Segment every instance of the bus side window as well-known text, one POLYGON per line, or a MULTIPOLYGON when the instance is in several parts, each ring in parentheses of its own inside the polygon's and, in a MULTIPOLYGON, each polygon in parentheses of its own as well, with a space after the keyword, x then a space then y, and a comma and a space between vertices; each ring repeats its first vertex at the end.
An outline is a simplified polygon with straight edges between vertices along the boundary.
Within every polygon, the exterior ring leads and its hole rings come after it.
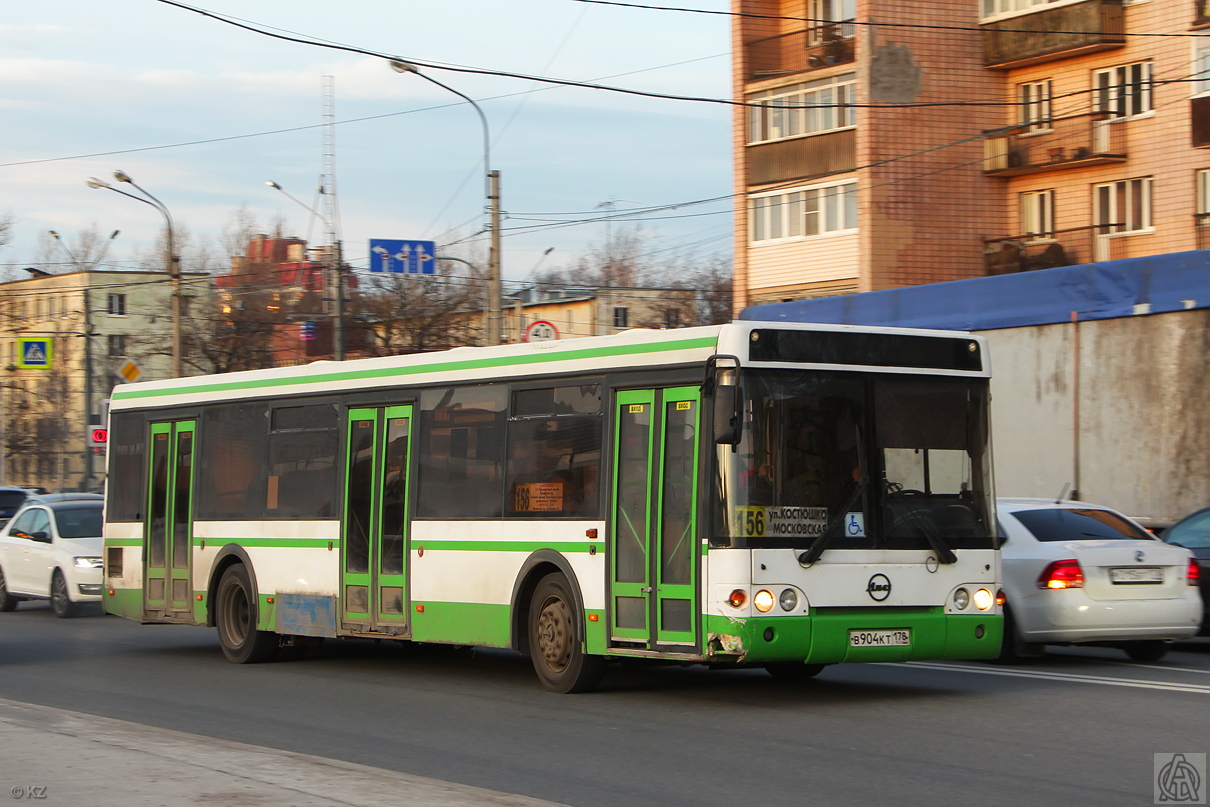
POLYGON ((508 394, 505 384, 428 390, 422 392, 417 445, 419 459, 417 516, 423 518, 495 518, 500 516, 503 508, 504 434, 508 394))
POLYGON ((562 517, 597 518, 599 510, 599 476, 602 442, 600 387, 593 385, 521 390, 515 392, 508 436, 508 477, 505 516, 521 518, 541 518, 562 517))

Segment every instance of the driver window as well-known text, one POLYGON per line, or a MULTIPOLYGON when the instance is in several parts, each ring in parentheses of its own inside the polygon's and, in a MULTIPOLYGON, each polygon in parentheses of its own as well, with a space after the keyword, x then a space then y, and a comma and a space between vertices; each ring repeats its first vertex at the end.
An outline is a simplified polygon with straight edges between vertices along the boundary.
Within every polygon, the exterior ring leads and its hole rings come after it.
POLYGON ((32 523, 32 517, 36 511, 32 510, 25 512, 15 519, 10 529, 10 534, 15 535, 18 533, 31 533, 34 529, 30 526, 32 523))
POLYGON ((39 509, 35 509, 30 511, 24 515, 14 527, 14 532, 21 532, 31 535, 38 532, 43 532, 50 536, 49 518, 45 510, 39 509))

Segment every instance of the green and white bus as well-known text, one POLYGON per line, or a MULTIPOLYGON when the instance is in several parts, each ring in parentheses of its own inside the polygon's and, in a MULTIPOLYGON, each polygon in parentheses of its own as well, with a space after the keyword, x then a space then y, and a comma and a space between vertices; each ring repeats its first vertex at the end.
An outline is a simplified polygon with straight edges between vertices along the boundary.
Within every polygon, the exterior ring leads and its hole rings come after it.
POLYGON ((222 651, 234 663, 269 661, 285 646, 351 636, 513 649, 530 656, 543 686, 563 693, 596 687, 609 661, 625 658, 765 668, 777 676, 807 678, 832 663, 994 657, 1001 644, 1000 570, 993 518, 986 344, 966 333, 738 321, 725 325, 348 361, 124 385, 111 398, 104 601, 109 612, 141 622, 216 626, 222 651))

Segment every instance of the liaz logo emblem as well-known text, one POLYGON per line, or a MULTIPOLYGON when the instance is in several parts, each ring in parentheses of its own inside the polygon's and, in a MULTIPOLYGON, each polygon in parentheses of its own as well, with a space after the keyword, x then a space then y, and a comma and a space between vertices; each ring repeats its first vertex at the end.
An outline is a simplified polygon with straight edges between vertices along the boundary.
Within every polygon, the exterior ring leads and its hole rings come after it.
POLYGON ((883 574, 879 573, 872 576, 868 582, 866 591, 872 599, 878 602, 885 601, 890 595, 892 586, 890 580, 883 574))
POLYGON ((1145 558, 1143 551, 1137 550, 1134 555, 1135 560, 1140 563, 1144 562, 1145 558))

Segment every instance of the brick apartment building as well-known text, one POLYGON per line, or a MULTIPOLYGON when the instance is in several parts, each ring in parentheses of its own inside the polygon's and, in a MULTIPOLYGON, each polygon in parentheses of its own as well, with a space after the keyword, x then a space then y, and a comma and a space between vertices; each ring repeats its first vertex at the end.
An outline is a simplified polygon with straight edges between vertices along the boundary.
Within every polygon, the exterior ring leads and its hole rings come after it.
POLYGON ((736 204, 736 309, 747 305, 1210 247, 1210 150, 1210 50, 1210 2, 1163 0, 734 0, 733 55, 734 96, 761 106, 735 110, 734 129, 736 204))

